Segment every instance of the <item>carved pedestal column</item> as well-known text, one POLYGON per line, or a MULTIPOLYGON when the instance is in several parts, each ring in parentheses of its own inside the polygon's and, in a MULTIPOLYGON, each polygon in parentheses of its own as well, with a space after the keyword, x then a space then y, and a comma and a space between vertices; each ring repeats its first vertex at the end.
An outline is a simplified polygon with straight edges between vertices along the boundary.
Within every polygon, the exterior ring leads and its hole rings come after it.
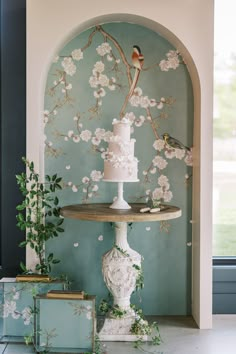
POLYGON ((113 306, 118 305, 120 310, 125 313, 122 318, 118 318, 113 315, 112 312, 108 314, 103 327, 99 334, 100 340, 127 340, 131 341, 137 339, 137 336, 131 335, 130 330, 131 326, 135 319, 135 313, 130 307, 130 297, 136 286, 137 271, 134 266, 135 265, 141 267, 141 255, 137 252, 131 249, 127 241, 127 222, 116 222, 115 225, 116 239, 115 246, 103 256, 102 267, 105 282, 114 299, 114 303, 113 306))

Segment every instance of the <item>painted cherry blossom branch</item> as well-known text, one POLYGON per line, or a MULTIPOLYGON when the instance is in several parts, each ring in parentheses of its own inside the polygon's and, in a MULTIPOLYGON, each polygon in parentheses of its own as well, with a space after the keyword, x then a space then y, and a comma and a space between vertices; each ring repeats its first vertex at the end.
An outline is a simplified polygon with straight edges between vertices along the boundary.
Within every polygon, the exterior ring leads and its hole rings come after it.
POLYGON ((129 86, 131 86, 132 82, 132 77, 130 71, 132 67, 128 62, 124 53, 124 52, 116 39, 102 28, 100 25, 96 27, 98 31, 104 35, 104 38, 108 39, 113 42, 113 43, 117 49, 120 54, 122 60, 126 68, 127 77, 128 77, 129 86))

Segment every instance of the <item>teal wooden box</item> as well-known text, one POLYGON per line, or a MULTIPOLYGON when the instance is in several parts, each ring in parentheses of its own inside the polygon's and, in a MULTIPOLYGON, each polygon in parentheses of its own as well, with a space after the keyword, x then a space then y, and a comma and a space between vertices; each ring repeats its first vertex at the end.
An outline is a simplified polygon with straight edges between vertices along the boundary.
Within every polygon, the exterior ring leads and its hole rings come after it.
POLYGON ((59 353, 94 353, 95 333, 95 326, 96 322, 95 315, 95 296, 87 296, 83 299, 55 298, 47 298, 46 294, 44 295, 39 295, 35 297, 35 328, 34 343, 36 352, 59 353))
POLYGON ((42 282, 16 282, 16 278, 2 278, 0 281, 0 342, 24 342, 24 337, 33 335, 34 326, 33 325, 33 314, 34 302, 33 297, 38 294, 46 292, 50 290, 65 290, 66 286, 66 282, 62 281, 42 282))

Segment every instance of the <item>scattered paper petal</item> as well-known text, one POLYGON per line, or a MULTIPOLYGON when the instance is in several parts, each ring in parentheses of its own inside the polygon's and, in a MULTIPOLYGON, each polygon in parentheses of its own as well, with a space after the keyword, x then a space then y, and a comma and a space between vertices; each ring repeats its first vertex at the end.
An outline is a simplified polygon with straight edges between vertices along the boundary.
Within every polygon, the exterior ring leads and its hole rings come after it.
POLYGON ((150 231, 151 229, 151 227, 146 227, 146 231, 150 231))
POLYGON ((77 241, 75 244, 74 242, 74 246, 76 249, 79 245, 79 243, 77 241))
POLYGON ((103 235, 99 235, 98 238, 99 241, 103 241, 103 235))
POLYGON ((193 246, 192 245, 192 242, 188 242, 187 245, 189 247, 193 246))

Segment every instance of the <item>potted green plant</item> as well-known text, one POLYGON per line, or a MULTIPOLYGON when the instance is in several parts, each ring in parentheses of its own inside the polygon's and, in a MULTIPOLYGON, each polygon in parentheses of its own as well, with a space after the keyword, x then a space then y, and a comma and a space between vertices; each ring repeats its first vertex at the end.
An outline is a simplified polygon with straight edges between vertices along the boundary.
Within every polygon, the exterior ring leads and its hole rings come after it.
POLYGON ((25 240, 18 245, 22 247, 30 246, 34 251, 38 260, 34 270, 30 270, 21 262, 20 266, 24 274, 34 273, 43 275, 48 274, 51 272, 52 265, 60 262, 59 259, 55 258, 53 253, 46 255, 45 250, 45 243, 49 240, 56 237, 65 230, 61 227, 64 219, 60 215, 59 199, 55 192, 62 189, 61 184, 62 179, 55 174, 53 176, 45 175, 45 181, 41 182, 39 174, 35 171, 34 164, 23 157, 22 159, 28 169, 28 173, 24 172, 16 176, 16 180, 23 197, 23 202, 16 207, 18 212, 17 217, 17 226, 26 233, 25 240))

